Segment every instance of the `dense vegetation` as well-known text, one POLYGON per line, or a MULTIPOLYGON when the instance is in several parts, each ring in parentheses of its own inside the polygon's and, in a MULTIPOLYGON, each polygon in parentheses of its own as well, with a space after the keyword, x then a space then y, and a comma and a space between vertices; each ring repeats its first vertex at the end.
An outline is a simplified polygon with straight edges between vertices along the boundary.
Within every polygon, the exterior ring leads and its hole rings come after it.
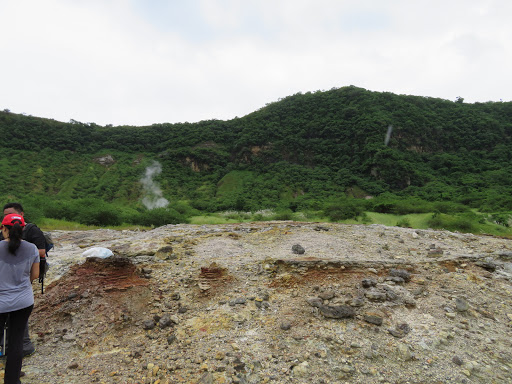
POLYGON ((244 117, 226 121, 213 120, 196 123, 159 124, 143 127, 124 126, 112 127, 74 121, 68 123, 0 111, 1 156, 0 195, 3 201, 19 200, 29 205, 32 216, 71 220, 98 225, 117 225, 123 223, 158 225, 185 221, 192 215, 223 211, 254 212, 272 208, 278 217, 291 218, 298 212, 312 213, 334 220, 365 219, 365 212, 399 214, 432 212, 431 225, 469 231, 468 223, 474 222, 476 211, 486 213, 486 218, 504 226, 508 225, 512 206, 512 102, 466 104, 461 98, 454 102, 440 99, 373 92, 350 86, 328 91, 293 95, 268 105, 244 117), (141 202, 145 191, 140 181, 146 170, 155 160, 161 165, 162 172, 154 176, 164 198, 170 201, 169 207, 148 211, 141 202), (101 164, 97 159, 107 155, 112 155, 113 163, 101 164), (386 136, 390 125, 392 129, 388 142, 386 136))

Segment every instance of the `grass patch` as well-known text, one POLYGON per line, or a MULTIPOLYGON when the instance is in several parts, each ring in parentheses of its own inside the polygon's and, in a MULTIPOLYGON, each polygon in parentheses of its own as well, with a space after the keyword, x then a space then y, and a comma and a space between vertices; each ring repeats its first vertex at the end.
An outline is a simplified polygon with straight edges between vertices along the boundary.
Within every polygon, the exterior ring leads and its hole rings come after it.
POLYGON ((53 219, 49 218, 42 218, 37 223, 40 228, 45 231, 62 230, 93 230, 97 229, 106 228, 118 230, 140 230, 151 229, 151 227, 142 226, 138 226, 130 224, 123 224, 119 226, 115 226, 103 227, 87 225, 81 224, 77 222, 72 222, 64 220, 53 219))
MULTIPOLYGON (((512 238, 512 227, 496 224, 493 217, 489 215, 485 216, 475 212, 449 215, 445 214, 422 213, 401 215, 373 212, 365 212, 356 219, 341 220, 340 223, 351 224, 379 224, 387 226, 395 226, 410 227, 416 229, 434 229, 483 234, 512 238)), ((323 216, 321 211, 301 212, 276 212, 269 210, 254 212, 241 212, 231 211, 205 215, 192 216, 188 220, 189 224, 201 225, 230 224, 259 221, 290 220, 308 222, 330 222, 330 218, 323 216)), ((41 218, 38 222, 39 227, 44 231, 61 230, 91 230, 103 228, 96 226, 92 226, 64 220, 41 218)), ((118 230, 147 230, 153 227, 125 224, 118 226, 110 226, 107 228, 118 230)))

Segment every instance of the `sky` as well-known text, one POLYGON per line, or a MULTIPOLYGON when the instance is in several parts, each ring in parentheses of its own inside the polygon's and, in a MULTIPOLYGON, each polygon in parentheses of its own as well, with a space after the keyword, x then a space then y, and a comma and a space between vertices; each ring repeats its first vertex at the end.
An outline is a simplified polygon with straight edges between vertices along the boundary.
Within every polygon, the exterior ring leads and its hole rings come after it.
POLYGON ((374 91, 433 97, 455 101, 460 96, 465 102, 512 101, 512 22, 512 0, 155 0, 0 0, 0 109, 66 122, 73 120, 86 123, 141 126, 156 123, 198 122, 204 120, 227 120, 244 116, 278 100, 297 93, 314 92, 351 85, 374 91))

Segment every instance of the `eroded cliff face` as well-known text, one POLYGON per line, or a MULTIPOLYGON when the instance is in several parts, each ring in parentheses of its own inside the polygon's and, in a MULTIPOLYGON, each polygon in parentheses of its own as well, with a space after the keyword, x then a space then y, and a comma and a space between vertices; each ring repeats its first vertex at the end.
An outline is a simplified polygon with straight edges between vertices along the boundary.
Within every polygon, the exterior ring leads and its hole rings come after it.
POLYGON ((93 382, 116 383, 362 383, 463 383, 506 383, 512 381, 512 301, 512 241, 486 236, 395 227, 285 222, 262 222, 230 225, 171 225, 148 231, 54 231, 56 249, 50 255, 51 266, 46 291, 42 296, 35 284, 36 306, 30 322, 32 338, 37 345, 37 353, 24 361, 24 383, 72 383, 93 382), (115 256, 108 259, 84 259, 82 252, 97 246, 111 249, 115 256))

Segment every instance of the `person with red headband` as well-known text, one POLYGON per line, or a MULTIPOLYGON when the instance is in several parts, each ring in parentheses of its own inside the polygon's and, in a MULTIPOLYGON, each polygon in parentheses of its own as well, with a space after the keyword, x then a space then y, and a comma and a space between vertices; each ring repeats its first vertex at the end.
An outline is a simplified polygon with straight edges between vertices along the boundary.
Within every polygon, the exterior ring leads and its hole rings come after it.
MULTIPOLYGON (((27 241, 36 245, 38 249, 40 258, 40 277, 44 277, 46 257, 46 243, 44 235, 37 225, 28 222, 25 217, 23 207, 20 203, 14 202, 9 202, 3 206, 3 215, 5 216, 9 214, 20 214, 25 220, 25 226, 22 232, 22 238, 27 241)), ((23 342, 23 358, 32 355, 36 350, 35 346, 30 338, 29 329, 29 325, 26 326, 23 342)), ((0 231, 0 240, 4 239, 3 238, 0 231)), ((0 344, 1 346, 4 340, 0 340, 0 344)))
POLYGON ((35 245, 22 239, 22 234, 25 223, 23 216, 15 213, 6 215, 1 222, 1 230, 4 240, 0 241, 0 329, 4 328, 7 319, 9 316, 8 349, 5 367, 4 384, 19 384, 23 355, 23 338, 25 329, 34 304, 34 296, 32 286, 32 281, 39 277, 39 252, 35 245))

